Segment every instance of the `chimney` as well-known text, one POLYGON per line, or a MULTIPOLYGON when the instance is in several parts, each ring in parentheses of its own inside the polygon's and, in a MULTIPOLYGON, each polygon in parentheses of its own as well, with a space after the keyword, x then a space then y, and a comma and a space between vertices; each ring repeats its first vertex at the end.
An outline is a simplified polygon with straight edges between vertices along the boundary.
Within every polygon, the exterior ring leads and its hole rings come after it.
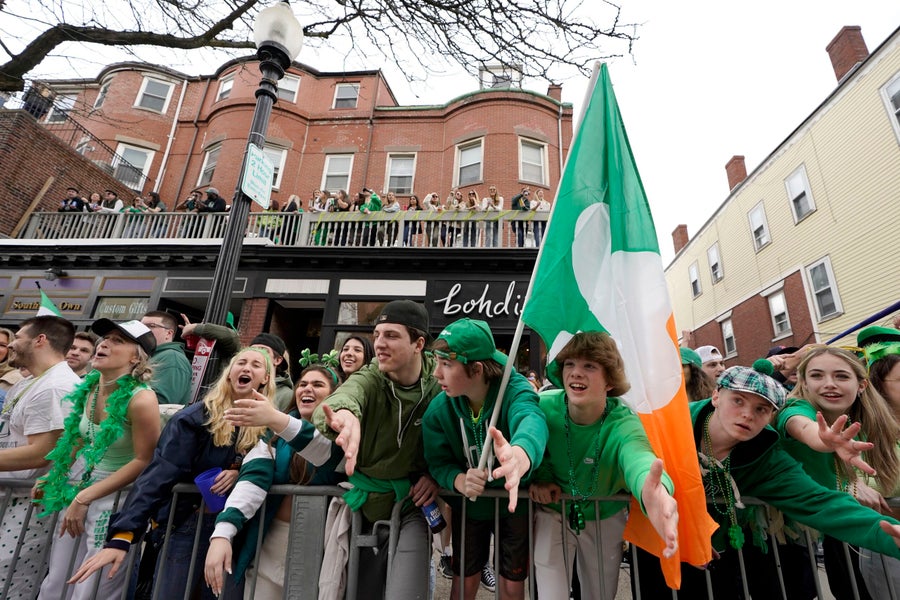
POLYGON ((729 191, 733 190, 738 185, 744 181, 747 177, 747 173, 745 163, 745 157, 742 155, 735 155, 727 162, 725 166, 728 179, 729 191))
POLYGON ((548 96, 561 103, 561 94, 562 86, 557 84, 550 84, 548 87, 547 96, 548 96))
POLYGON ((684 247, 686 246, 689 240, 687 225, 685 224, 679 224, 672 233, 674 249, 676 254, 684 247))
POLYGON ((867 58, 869 53, 859 26, 844 26, 831 42, 825 47, 830 57, 836 78, 839 83, 855 66, 867 58))

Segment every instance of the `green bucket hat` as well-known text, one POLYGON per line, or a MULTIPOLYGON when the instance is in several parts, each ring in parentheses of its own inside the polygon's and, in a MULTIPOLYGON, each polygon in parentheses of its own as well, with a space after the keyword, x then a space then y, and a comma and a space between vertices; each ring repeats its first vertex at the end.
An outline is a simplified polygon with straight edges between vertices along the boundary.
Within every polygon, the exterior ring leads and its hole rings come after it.
POLYGON ((759 396, 769 401, 777 410, 783 407, 786 397, 785 389, 777 381, 765 374, 751 368, 742 366, 736 366, 726 369, 720 376, 716 385, 720 388, 751 393, 759 396))
POLYGON ((684 347, 679 348, 682 365, 692 364, 698 368, 702 368, 702 360, 699 354, 695 350, 684 347))
POLYGON ((460 361, 464 364, 491 359, 505 367, 508 357, 497 349, 491 330, 485 321, 462 318, 446 326, 437 339, 447 343, 449 351, 434 350, 434 354, 440 358, 460 361))

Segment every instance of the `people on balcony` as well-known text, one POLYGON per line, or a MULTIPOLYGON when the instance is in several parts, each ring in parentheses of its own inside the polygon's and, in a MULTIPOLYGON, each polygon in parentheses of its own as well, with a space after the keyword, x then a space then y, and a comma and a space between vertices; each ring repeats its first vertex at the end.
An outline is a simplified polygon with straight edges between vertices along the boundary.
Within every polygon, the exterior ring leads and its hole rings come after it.
POLYGON ((79 190, 74 187, 68 187, 66 196, 60 203, 58 210, 58 212, 67 213, 73 212, 80 213, 85 211, 85 202, 79 195, 79 190))
MULTIPOLYGON (((484 247, 499 247, 501 242, 500 235, 500 229, 499 214, 492 214, 485 223, 485 232, 484 247)), ((503 210, 504 198, 499 194, 496 185, 489 185, 489 195, 482 200, 482 210, 488 213, 498 213, 503 210)))

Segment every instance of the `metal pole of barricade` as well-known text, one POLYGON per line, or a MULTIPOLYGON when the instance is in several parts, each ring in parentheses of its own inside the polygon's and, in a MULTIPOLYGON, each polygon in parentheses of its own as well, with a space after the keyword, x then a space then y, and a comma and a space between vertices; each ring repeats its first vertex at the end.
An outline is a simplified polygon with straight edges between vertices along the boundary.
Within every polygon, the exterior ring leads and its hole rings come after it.
POLYGON ((641 593, 638 560, 637 547, 634 543, 630 544, 631 560, 631 578, 634 583, 634 590, 635 592, 633 600, 641 600, 641 593))
POLYGON ((894 587, 892 572, 885 559, 885 555, 878 553, 879 563, 882 567, 880 573, 884 575, 890 597, 891 600, 897 600, 897 592, 894 587))
MULTIPOLYGON (((175 491, 173 494, 166 526, 166 530, 164 536, 164 540, 162 549, 158 559, 159 569, 155 574, 155 580, 162 580, 165 575, 165 564, 169 546, 171 534, 173 530, 173 525, 175 510, 177 504, 179 492, 175 491)), ((154 585, 151 600, 159 600, 159 586, 154 585)))
POLYGON ((501 551, 500 545, 499 514, 499 510, 500 498, 494 497, 494 504, 493 541, 493 563, 492 563, 495 581, 494 592, 494 598, 500 599, 500 584, 499 555, 501 551))
POLYGON ((561 542, 566 579, 570 585, 573 579, 573 564, 572 557, 569 556, 568 545, 567 541, 569 534, 565 516, 568 512, 567 505, 569 501, 565 498, 561 498, 560 505, 561 514, 560 524, 561 542))
MULTIPOLYGON (((259 562, 264 534, 264 529, 263 525, 266 521, 266 516, 267 508, 265 500, 261 505, 259 511, 260 524, 254 550, 254 559, 253 563, 255 566, 250 577, 246 579, 245 584, 250 586, 249 596, 249 600, 254 600, 259 573, 259 562)), ((224 585, 222 592, 224 595, 224 585)), ((220 598, 223 596, 220 593, 220 598)), ((245 596, 247 595, 245 589, 245 596)))
POLYGON ((529 596, 530 600, 536 600, 536 585, 534 564, 534 526, 533 528, 535 514, 534 511, 534 504, 529 497, 527 500, 528 504, 528 522, 530 525, 528 529, 528 540, 529 564, 531 567, 529 571, 529 596))
POLYGON ((823 592, 818 572, 818 566, 816 558, 816 549, 812 542, 812 538, 808 529, 804 528, 804 533, 813 576, 813 579, 818 598, 823 598, 823 592))
POLYGON ((782 569, 783 565, 782 565, 778 548, 778 544, 774 536, 775 535, 770 536, 772 551, 773 549, 773 557, 775 562, 776 570, 782 597, 783 600, 788 600, 786 590, 782 569))
POLYGON ((200 506, 197 512, 197 520, 194 537, 192 545, 192 549, 187 578, 187 582, 184 593, 183 600, 190 600, 192 593, 190 582, 193 581, 194 570, 196 567, 197 555, 204 523, 206 503, 204 498, 201 495, 201 501, 200 506))
POLYGON ((744 557, 742 548, 738 548, 738 557, 741 580, 744 596, 745 597, 750 597, 746 571, 744 557))
POLYGON ((602 598, 608 597, 606 588, 607 584, 606 579, 606 564, 604 552, 603 537, 603 527, 601 527, 599 504, 599 500, 593 500, 594 510, 594 523, 596 544, 595 544, 597 564, 600 566, 600 593, 602 598))
POLYGON ((856 575, 850 555, 849 546, 846 542, 841 542, 842 549, 846 565, 847 565, 848 575, 854 600, 860 600, 860 597, 856 579, 856 575))
MULTIPOLYGON (((704 570, 705 580, 707 588, 707 598, 715 600, 710 570, 708 565, 704 570)), ((672 596, 673 600, 677 600, 678 595, 676 590, 672 590, 672 596)))

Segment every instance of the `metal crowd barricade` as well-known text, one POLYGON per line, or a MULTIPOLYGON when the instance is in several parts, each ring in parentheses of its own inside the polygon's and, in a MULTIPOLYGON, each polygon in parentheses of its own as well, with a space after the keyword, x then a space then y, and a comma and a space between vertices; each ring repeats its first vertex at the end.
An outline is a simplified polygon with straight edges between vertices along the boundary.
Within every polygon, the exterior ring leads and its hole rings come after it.
MULTIPOLYGON (((324 556, 326 511, 331 500, 344 492, 340 487, 279 485, 271 487, 270 494, 292 496, 292 506, 289 543, 286 552, 284 584, 284 598, 313 598, 318 595, 319 575, 324 556)), ((360 548, 378 545, 378 530, 388 528, 388 572, 396 553, 402 503, 396 503, 390 520, 376 523, 373 531, 362 531, 362 520, 359 514, 353 514, 350 528, 345 598, 356 598, 359 592, 360 548)), ((0 598, 7 598, 12 580, 8 574, 14 573, 22 551, 35 549, 26 546, 26 532, 39 509, 32 504, 28 509, 10 556, 0 564, 6 571, 0 571, 0 598)), ((619 572, 618 598, 643 598, 638 580, 641 565, 636 555, 632 553, 630 564, 623 563, 619 572), (628 588, 631 576, 635 583, 633 596, 628 588)), ((10 482, 0 485, 0 523, 5 531, 11 528, 5 520, 13 498, 24 498, 33 485, 32 481, 10 482)), ((203 511, 202 504, 196 515, 197 525, 188 569, 190 578, 199 568, 201 584, 205 559, 197 550, 207 544, 200 539, 203 511)), ((818 598, 827 598, 826 587, 818 580, 821 573, 816 558, 816 542, 807 534, 805 539, 818 598)), ((53 515, 42 547, 38 548, 39 563, 46 574, 50 543, 55 534, 57 515, 53 515)), ((792 575, 783 571, 774 536, 769 535, 769 544, 776 566, 782 598, 787 598, 785 580, 792 575)), ((509 502, 504 490, 487 490, 485 496, 494 498, 494 540, 499 536, 499 517, 501 503, 509 502)), ((196 486, 180 484, 174 487, 172 507, 181 494, 197 494, 196 486)), ((127 563, 122 568, 126 570, 126 580, 131 581, 139 552, 131 552, 127 563)), ((743 560, 743 552, 738 550, 743 594, 748 598, 747 574, 743 560)), ((256 583, 256 569, 244 579, 249 599, 254 597, 256 583)), ((66 565, 48 565, 53 569, 64 568, 69 576, 79 567, 73 555, 66 565)), ((885 598, 900 599, 888 572, 885 598)), ((536 598, 535 574, 531 567, 527 587, 530 599, 536 598)), ((619 496, 592 499, 596 509, 604 502, 629 500, 629 496, 619 496)), ((168 551, 172 528, 171 518, 160 550, 164 557, 168 551)), ((534 565, 534 532, 532 528, 529 532, 529 565, 534 565)), ((529 517, 532 521, 536 507, 529 501, 525 491, 519 493, 520 502, 529 502, 529 517)), ((164 559, 154 576, 154 580, 163 580, 166 576, 164 559)), ((260 535, 255 548, 255 562, 263 545, 260 535)), ((711 578, 705 571, 709 596, 713 599, 711 578)), ((499 573, 499 557, 494 551, 493 560, 495 571, 499 573)), ((262 522, 266 517, 266 508, 264 504, 258 516, 262 522)), ((569 498, 563 497, 562 510, 565 516, 569 498)), ((423 578, 434 578, 434 560, 431 573, 422 573, 423 578)), ((173 598, 158 599, 158 587, 153 593, 154 600, 177 600, 173 598)), ((844 544, 844 551, 848 558, 853 550, 844 544)), ((565 555, 566 566, 573 563, 572 556, 565 555)), ((185 589, 183 599, 191 598, 191 590, 185 589)), ((745 496, 744 503, 761 504, 745 496)), ((467 502, 462 502, 463 519, 467 510, 467 502)), ((900 501, 890 499, 891 506, 900 506, 900 501)), ((858 599, 860 594, 854 583, 853 594, 858 599)), ((566 533, 566 521, 563 517, 561 527, 566 533)), ((128 598, 127 586, 120 598, 128 598)), ((442 491, 444 497, 458 494, 442 491)), ((465 556, 461 555, 459 564, 465 564, 465 556)), ((849 580, 854 581, 853 573, 848 573, 849 580)), ((459 547, 465 548, 464 537, 459 547)), ((599 555, 594 559, 603 562, 599 555)), ((10 541, 3 540, 9 548, 10 541)), ((499 587, 494 596, 499 597, 499 587)))

